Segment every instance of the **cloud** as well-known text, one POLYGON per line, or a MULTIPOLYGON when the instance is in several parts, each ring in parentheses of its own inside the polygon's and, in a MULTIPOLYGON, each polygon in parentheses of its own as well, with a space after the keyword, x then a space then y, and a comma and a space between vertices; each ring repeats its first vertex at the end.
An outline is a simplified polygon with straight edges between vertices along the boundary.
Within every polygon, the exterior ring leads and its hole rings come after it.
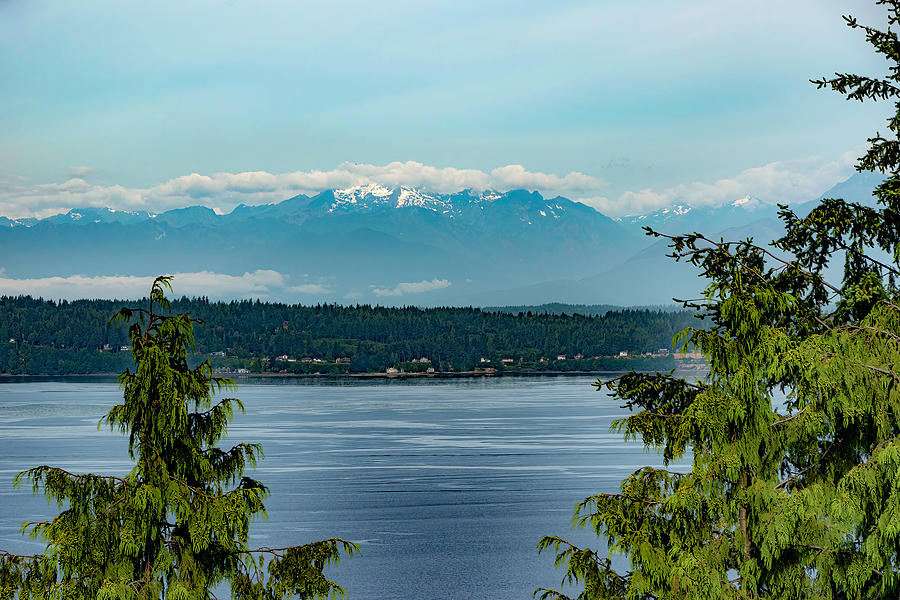
POLYGON ((403 282, 390 289, 376 287, 371 290, 377 297, 391 297, 402 296, 408 294, 414 294, 446 288, 453 284, 448 280, 442 280, 436 278, 430 281, 426 280, 418 282, 403 282))
POLYGON ((520 165, 510 165, 497 168, 491 171, 491 177, 493 181, 502 182, 502 187, 509 188, 520 188, 545 191, 554 190, 561 192, 582 192, 590 190, 596 190, 604 187, 603 181, 595 177, 578 172, 571 172, 563 177, 559 177, 555 175, 537 172, 530 172, 520 165))
POLYGON ((94 170, 92 167, 86 166, 72 166, 68 168, 69 178, 85 178, 93 174, 94 170))
POLYGON ((768 163, 760 167, 749 168, 730 178, 724 178, 710 183, 697 181, 658 191, 647 189, 627 191, 615 200, 601 196, 583 198, 579 200, 610 216, 644 213, 676 203, 682 203, 697 207, 716 206, 748 196, 756 197, 766 204, 789 203, 814 199, 836 183, 852 175, 858 151, 851 151, 831 160, 818 157, 768 163))
POLYGON ((561 195, 583 203, 611 216, 645 213, 677 202, 698 206, 715 206, 749 195, 770 203, 813 199, 831 186, 852 174, 857 150, 831 159, 816 157, 776 162, 747 169, 731 177, 711 182, 694 181, 659 190, 647 188, 627 191, 614 197, 606 194, 607 182, 576 170, 563 175, 528 170, 521 165, 505 165, 489 171, 431 166, 414 161, 394 162, 383 165, 344 163, 329 171, 300 171, 278 174, 259 171, 205 175, 195 173, 177 177, 148 188, 129 188, 119 185, 100 186, 85 180, 90 171, 85 167, 72 168, 73 177, 61 183, 30 184, 21 178, 10 177, 0 180, 0 215, 16 218, 33 216, 45 217, 79 207, 107 207, 123 210, 145 210, 156 212, 193 205, 207 206, 219 213, 228 212, 241 203, 253 205, 279 202, 293 196, 374 183, 388 187, 412 187, 435 193, 450 193, 466 189, 503 191, 522 188, 541 192, 545 196, 561 195))
POLYGON ((71 178, 61 183, 29 184, 20 178, 0 181, 0 215, 16 218, 27 217, 45 217, 79 207, 107 207, 123 210, 145 210, 156 212, 192 205, 204 205, 220 212, 228 212, 241 203, 253 205, 279 202, 298 194, 313 194, 326 190, 375 183, 389 187, 408 186, 438 193, 450 193, 469 188, 476 190, 494 189, 503 191, 518 188, 536 190, 546 195, 564 195, 575 196, 603 189, 606 184, 600 179, 577 171, 561 176, 548 173, 529 171, 520 165, 509 165, 486 171, 448 167, 440 168, 412 161, 380 165, 344 163, 329 171, 300 171, 278 174, 259 171, 205 175, 195 173, 177 177, 148 188, 129 188, 119 185, 102 186, 89 183, 85 178, 90 172, 87 167, 70 168, 71 178))
MULTIPOLYGON (((155 276, 92 276, 75 275, 64 277, 50 277, 26 279, 0 278, 0 295, 29 295, 51 299, 101 298, 110 299, 131 299, 145 297, 155 276)), ((285 276, 274 270, 257 270, 239 275, 231 275, 205 271, 175 274, 174 286, 178 295, 218 297, 283 297, 286 286, 285 276)), ((300 291, 288 287, 286 291, 300 291)))
MULTIPOLYGON (((277 271, 261 269, 239 275, 234 275, 205 271, 176 273, 173 285, 177 296, 204 296, 214 299, 255 298, 286 302, 298 302, 298 294, 320 296, 327 296, 336 292, 331 286, 320 283, 304 283, 291 286, 287 276, 277 271)), ((155 276, 122 276, 116 275, 94 276, 77 275, 19 279, 4 277, 4 270, 0 267, 0 296, 30 295, 47 299, 135 299, 146 297, 155 276)), ((370 287, 375 297, 396 297, 446 288, 452 284, 449 280, 436 279, 417 282, 402 282, 391 288, 370 287)), ((344 298, 350 300, 362 298, 365 294, 357 292, 346 293, 344 298)))

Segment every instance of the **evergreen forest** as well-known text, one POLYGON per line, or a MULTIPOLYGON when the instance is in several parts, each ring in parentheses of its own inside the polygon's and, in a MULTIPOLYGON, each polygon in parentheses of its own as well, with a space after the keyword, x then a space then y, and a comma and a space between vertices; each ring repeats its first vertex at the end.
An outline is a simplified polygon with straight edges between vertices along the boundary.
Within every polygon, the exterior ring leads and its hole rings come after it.
MULTIPOLYGON (((669 353, 674 335, 694 322, 694 311, 617 310, 601 315, 494 312, 473 308, 435 308, 321 305, 307 306, 250 301, 211 302, 206 298, 181 298, 172 302, 173 310, 200 320, 196 328, 197 353, 222 372, 341 374, 383 372, 390 367, 407 372, 423 371, 456 372, 489 369, 500 371, 620 371, 632 369, 671 369, 677 362, 669 353)), ((133 365, 126 331, 108 320, 122 302, 102 300, 52 301, 27 297, 0 297, 0 373, 61 375, 120 372, 133 365)))

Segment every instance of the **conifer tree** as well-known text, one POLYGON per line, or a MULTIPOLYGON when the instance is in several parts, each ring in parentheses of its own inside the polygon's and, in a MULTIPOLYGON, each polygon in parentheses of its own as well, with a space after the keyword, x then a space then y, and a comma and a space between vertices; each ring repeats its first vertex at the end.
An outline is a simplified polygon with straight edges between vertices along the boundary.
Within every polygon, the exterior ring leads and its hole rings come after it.
MULTIPOLYGON (((745 598, 900 598, 900 288, 900 62, 900 0, 875 0, 887 8, 887 27, 881 30, 844 17, 890 64, 889 72, 882 79, 842 73, 812 82, 858 101, 889 100, 897 111, 888 121, 888 136, 874 135, 856 168, 883 172, 887 177, 875 192, 876 208, 835 198, 825 200, 803 218, 782 206, 786 234, 772 246, 709 239, 699 233, 668 237, 675 258, 693 263, 710 281, 702 300, 685 302, 707 318, 707 328, 685 330, 677 341, 700 348, 709 364, 709 374, 698 382, 666 374, 631 373, 596 386, 609 388, 633 413, 613 425, 629 439, 638 439, 661 453, 666 469, 641 468, 623 481, 617 494, 595 494, 576 505, 573 525, 590 528, 607 540, 609 551, 625 556, 629 569, 618 573, 607 558, 555 535, 542 538, 538 549, 552 551, 567 580, 580 586, 582 599, 745 598), (828 282, 828 265, 843 260, 843 279, 828 282)), ((567 598, 561 591, 541 588, 534 593, 544 599, 567 598)))
POLYGON ((152 283, 148 308, 121 308, 113 320, 131 322, 128 333, 136 368, 118 377, 125 396, 100 422, 128 435, 129 455, 136 465, 125 477, 72 473, 56 467, 38 466, 16 476, 16 485, 28 484, 64 509, 50 521, 23 524, 23 531, 47 544, 44 553, 26 557, 0 551, 0 599, 205 600, 215 598, 214 587, 228 581, 233 598, 244 600, 343 596, 343 588, 323 575, 323 568, 338 561, 342 552, 351 555, 359 550, 354 544, 337 538, 286 548, 249 548, 248 541, 250 521, 265 514, 266 485, 243 474, 246 468, 255 466, 263 451, 259 444, 240 443, 225 451, 217 446, 236 410, 244 411, 241 401, 232 397, 213 401, 213 394, 235 388, 233 381, 215 376, 207 361, 191 368, 189 358, 194 349, 193 327, 198 321, 186 314, 173 315, 164 290, 171 290, 171 277, 161 276, 152 283))

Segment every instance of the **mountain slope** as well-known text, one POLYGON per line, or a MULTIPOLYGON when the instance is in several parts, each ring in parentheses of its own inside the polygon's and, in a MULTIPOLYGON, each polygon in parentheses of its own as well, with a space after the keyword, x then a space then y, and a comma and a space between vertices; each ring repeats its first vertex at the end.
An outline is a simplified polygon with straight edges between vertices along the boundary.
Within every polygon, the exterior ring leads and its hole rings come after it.
MULTIPOLYGON (((613 220, 583 204, 559 197, 550 199, 524 189, 505 192, 464 190, 453 194, 433 194, 420 190, 369 185, 293 197, 276 204, 238 207, 224 216, 199 205, 157 214, 96 208, 75 209, 46 219, 0 219, 0 295, 3 277, 16 278, 123 275, 147 276, 165 272, 207 272, 235 276, 260 270, 271 271, 281 287, 279 299, 297 302, 339 301, 432 305, 440 304, 515 305, 557 302, 628 305, 667 304, 674 298, 697 297, 704 286, 691 266, 671 261, 666 241, 646 237, 640 227, 647 225, 669 234, 702 231, 712 238, 739 239, 750 237, 765 244, 782 234, 776 207, 749 196, 719 207, 672 206, 644 215, 613 220)), ((860 172, 823 194, 867 202, 881 175, 860 172)), ((814 204, 801 202, 791 206, 801 215, 814 204)), ((261 293, 254 287, 247 294, 261 293)))
POLYGON ((5 277, 18 278, 119 275, 151 275, 164 272, 212 272, 236 276, 261 269, 275 271, 285 278, 284 288, 299 290, 296 300, 353 300, 415 299, 430 289, 474 294, 498 286, 515 287, 560 276, 573 276, 596 271, 625 260, 642 242, 619 224, 584 205, 562 198, 547 200, 535 193, 522 191, 432 195, 405 188, 390 190, 373 186, 330 191, 311 196, 296 196, 275 205, 240 206, 225 216, 198 205, 157 214, 91 208, 77 209, 35 222, 4 222, 0 228, 0 265, 5 277))

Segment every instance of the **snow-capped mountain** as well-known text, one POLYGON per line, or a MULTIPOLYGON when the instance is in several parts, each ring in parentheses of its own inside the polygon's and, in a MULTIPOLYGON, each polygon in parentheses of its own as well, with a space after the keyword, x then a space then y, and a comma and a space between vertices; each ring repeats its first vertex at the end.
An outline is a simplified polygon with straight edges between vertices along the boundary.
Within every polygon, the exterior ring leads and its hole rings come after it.
MULTIPOLYGON (((718 207, 693 207, 680 203, 642 215, 613 220, 581 203, 522 190, 504 192, 464 190, 447 195, 412 188, 368 185, 292 197, 275 204, 238 207, 223 216, 205 207, 196 206, 156 213, 80 207, 46 219, 0 219, 0 272, 5 278, 129 275, 208 271, 232 276, 256 271, 277 272, 293 295, 279 299, 301 302, 317 301, 436 304, 514 304, 559 301, 579 303, 654 304, 697 294, 703 285, 690 266, 667 259, 666 241, 645 237, 642 225, 671 235, 699 231, 713 237, 754 240, 763 244, 781 235, 777 208, 750 195, 718 207)), ((865 202, 881 178, 859 173, 823 195, 865 202)), ((797 204, 798 214, 812 204, 797 204)))
POLYGON ((715 233, 733 227, 740 227, 761 219, 777 219, 778 206, 763 203, 759 198, 749 195, 717 207, 693 207, 680 202, 643 215, 626 216, 620 219, 623 225, 632 228, 649 227, 654 230, 672 234, 699 231, 709 233, 715 233))
POLYGON ((610 221, 607 217, 584 205, 564 198, 545 199, 539 194, 517 189, 509 192, 463 190, 452 194, 437 194, 409 187, 388 188, 375 184, 325 191, 311 197, 300 195, 278 204, 255 206, 239 205, 224 220, 279 218, 297 224, 328 218, 349 217, 369 220, 367 227, 386 219, 394 222, 393 227, 403 227, 397 220, 421 218, 447 218, 479 230, 497 226, 497 223, 484 223, 486 218, 514 219, 526 225, 539 226, 543 223, 568 218, 610 221), (418 210, 422 212, 417 217, 412 215, 418 210))
POLYGON ((66 223, 84 225, 98 223, 135 223, 144 221, 156 216, 146 211, 138 211, 120 210, 109 208, 86 207, 73 209, 63 214, 53 216, 40 220, 44 222, 61 224, 66 223))
POLYGON ((643 226, 649 223, 655 223, 664 222, 685 215, 694 209, 690 206, 683 204, 674 204, 670 206, 662 208, 647 214, 633 215, 622 217, 619 220, 626 224, 643 226))
POLYGON ((451 213, 455 211, 449 195, 431 194, 415 188, 407 187, 399 187, 391 190, 375 183, 332 191, 334 199, 328 210, 332 213, 336 210, 372 210, 378 208, 396 208, 417 207, 443 213, 451 213))
POLYGON ((16 227, 28 227, 38 222, 38 219, 34 218, 11 219, 0 215, 0 228, 5 227, 9 228, 16 227))
POLYGON ((157 216, 146 211, 133 211, 93 207, 86 207, 72 209, 66 212, 42 219, 32 218, 11 219, 0 215, 0 228, 31 227, 41 222, 59 224, 76 224, 83 225, 88 224, 117 222, 118 223, 137 223, 157 216))
POLYGON ((539 193, 517 190, 506 192, 465 190, 452 194, 437 194, 406 187, 391 189, 375 185, 324 191, 313 196, 299 195, 276 204, 237 207, 225 216, 197 206, 154 214, 91 208, 77 209, 36 222, 30 227, 10 226, 0 229, 0 266, 8 278, 93 275, 202 271, 238 274, 261 269, 275 271, 296 282, 314 281, 316 285, 297 289, 329 290, 329 301, 348 297, 375 300, 404 282, 446 281, 445 293, 463 294, 500 286, 516 286, 560 276, 573 277, 596 271, 624 260, 645 242, 606 216, 583 204, 563 198, 545 199, 539 193))

